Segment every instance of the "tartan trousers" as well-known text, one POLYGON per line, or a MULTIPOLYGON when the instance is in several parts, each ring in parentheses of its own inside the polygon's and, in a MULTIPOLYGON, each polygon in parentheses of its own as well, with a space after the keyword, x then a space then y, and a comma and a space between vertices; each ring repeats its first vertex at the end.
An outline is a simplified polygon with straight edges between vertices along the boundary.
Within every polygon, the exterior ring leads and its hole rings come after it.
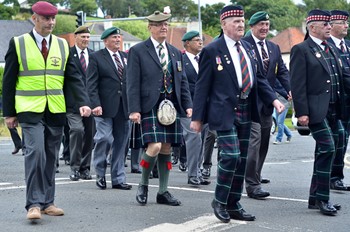
POLYGON ((220 152, 217 171, 217 184, 215 190, 215 200, 220 203, 226 205, 227 210, 238 210, 242 208, 239 203, 242 193, 246 167, 247 153, 250 135, 251 122, 250 109, 250 100, 246 99, 247 100, 240 100, 235 115, 235 119, 233 127, 229 130, 225 131, 217 131, 217 144, 220 152))
POLYGON ((344 167, 344 158, 347 148, 348 141, 349 137, 350 121, 346 120, 341 120, 342 124, 344 128, 344 130, 343 131, 339 131, 339 140, 337 148, 335 157, 334 158, 331 173, 331 181, 341 180, 344 179, 344 175, 343 171, 344 167), (341 138, 344 137, 344 139, 341 138))
POLYGON ((343 147, 344 143, 339 141, 345 141, 345 135, 343 126, 341 121, 331 117, 327 117, 320 123, 314 124, 310 124, 309 128, 316 143, 314 158, 313 176, 312 177, 310 189, 309 203, 313 203, 315 200, 319 200, 328 201, 330 192, 330 175, 331 169, 336 152, 339 145, 343 147))

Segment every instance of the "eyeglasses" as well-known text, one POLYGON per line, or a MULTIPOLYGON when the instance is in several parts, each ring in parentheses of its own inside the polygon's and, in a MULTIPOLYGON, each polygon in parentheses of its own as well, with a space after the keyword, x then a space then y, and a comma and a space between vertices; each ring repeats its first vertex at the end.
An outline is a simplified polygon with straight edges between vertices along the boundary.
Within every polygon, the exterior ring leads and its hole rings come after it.
POLYGON ((325 27, 329 25, 331 25, 331 23, 329 22, 319 22, 321 23, 317 23, 315 24, 321 26, 321 24, 324 28, 325 27))
POLYGON ((170 26, 170 24, 166 22, 162 22, 164 23, 152 23, 149 25, 157 27, 164 27, 162 26, 166 27, 170 26))
POLYGON ((347 21, 341 21, 339 22, 332 22, 331 24, 345 25, 349 25, 349 22, 347 21))

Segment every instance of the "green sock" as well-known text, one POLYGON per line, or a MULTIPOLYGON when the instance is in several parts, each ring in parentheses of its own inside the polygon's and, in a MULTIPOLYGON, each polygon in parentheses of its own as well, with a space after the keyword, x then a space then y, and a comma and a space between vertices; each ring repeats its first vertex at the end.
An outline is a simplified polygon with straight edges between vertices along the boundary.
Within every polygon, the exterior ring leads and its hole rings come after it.
POLYGON ((150 173, 152 170, 155 164, 156 158, 158 157, 152 157, 146 154, 148 153, 144 152, 143 151, 142 159, 140 164, 142 168, 142 175, 140 184, 148 186, 149 182, 149 179, 150 173))
POLYGON ((159 154, 158 157, 158 164, 159 182, 159 189, 158 193, 161 194, 162 194, 167 191, 169 175, 171 167, 171 155, 163 154, 159 154))

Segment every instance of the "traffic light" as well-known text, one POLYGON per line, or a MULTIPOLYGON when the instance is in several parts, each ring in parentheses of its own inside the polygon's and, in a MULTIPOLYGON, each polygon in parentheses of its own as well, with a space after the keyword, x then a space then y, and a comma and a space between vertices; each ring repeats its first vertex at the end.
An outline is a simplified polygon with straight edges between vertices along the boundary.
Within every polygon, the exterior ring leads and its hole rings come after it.
POLYGON ((78 29, 78 27, 83 25, 84 23, 84 12, 82 11, 77 11, 75 15, 77 16, 76 22, 76 26, 78 29))

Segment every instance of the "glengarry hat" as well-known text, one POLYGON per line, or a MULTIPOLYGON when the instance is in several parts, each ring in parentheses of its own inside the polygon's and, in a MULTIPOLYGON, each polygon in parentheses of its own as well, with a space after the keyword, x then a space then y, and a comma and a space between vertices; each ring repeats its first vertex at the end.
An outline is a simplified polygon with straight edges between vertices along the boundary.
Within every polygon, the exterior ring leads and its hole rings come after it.
POLYGON ((329 22, 331 17, 331 13, 329 11, 316 9, 315 10, 311 10, 308 14, 307 19, 306 17, 306 22, 307 24, 314 21, 324 21, 329 22))
POLYGON ((229 6, 225 6, 220 12, 220 20, 224 20, 225 18, 232 17, 244 17, 244 11, 242 6, 238 5, 227 5, 229 6))
POLYGON ((347 11, 337 10, 332 10, 331 13, 331 20, 330 18, 331 22, 333 20, 343 20, 347 21, 349 17, 349 13, 347 11))

